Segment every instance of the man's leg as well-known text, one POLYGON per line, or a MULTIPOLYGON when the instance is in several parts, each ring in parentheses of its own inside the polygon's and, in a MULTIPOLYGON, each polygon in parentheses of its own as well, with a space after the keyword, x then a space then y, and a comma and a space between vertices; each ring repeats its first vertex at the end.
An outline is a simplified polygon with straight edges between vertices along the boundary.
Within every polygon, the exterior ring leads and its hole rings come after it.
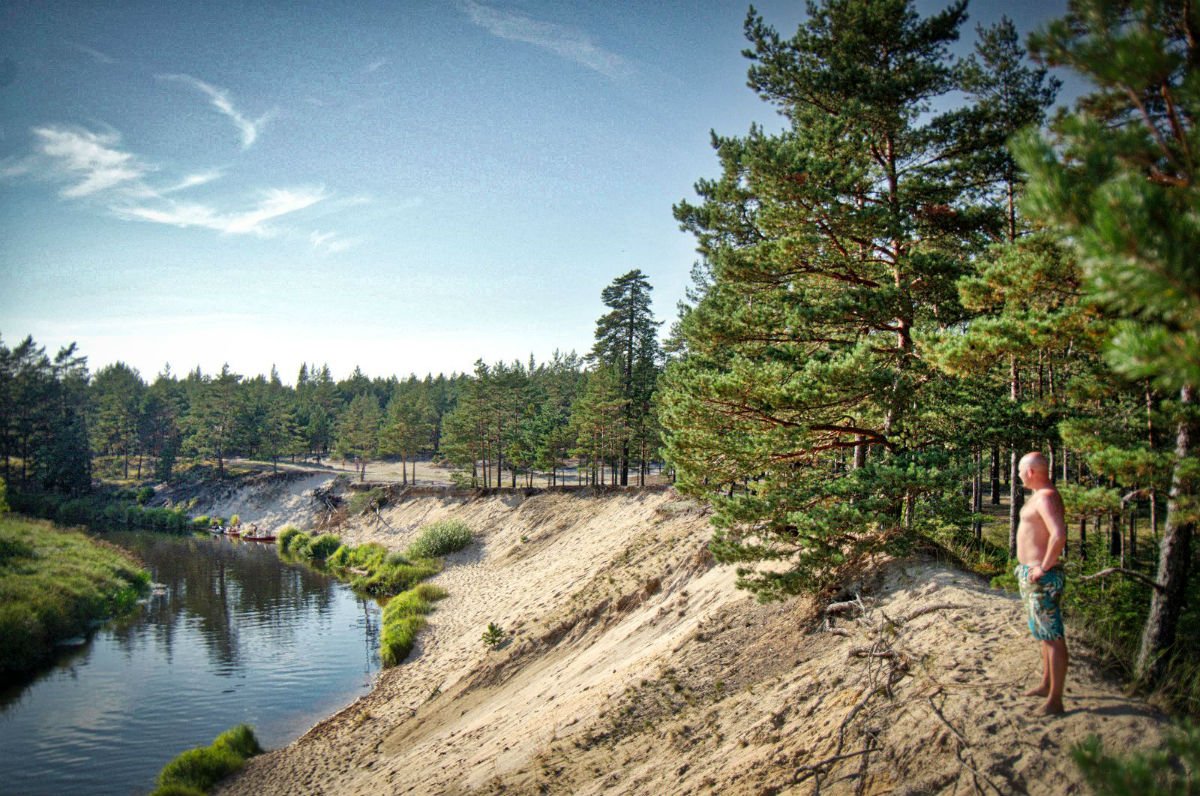
POLYGON ((1042 641, 1040 645, 1041 657, 1043 666, 1042 679, 1039 685, 1025 692, 1024 696, 1031 696, 1046 697, 1050 695, 1051 691, 1051 671, 1050 642, 1042 641))
POLYGON ((1060 638, 1049 642, 1044 642, 1049 658, 1050 686, 1048 697, 1042 711, 1047 714, 1062 713, 1064 709, 1062 700, 1068 663, 1068 653, 1065 639, 1060 638))

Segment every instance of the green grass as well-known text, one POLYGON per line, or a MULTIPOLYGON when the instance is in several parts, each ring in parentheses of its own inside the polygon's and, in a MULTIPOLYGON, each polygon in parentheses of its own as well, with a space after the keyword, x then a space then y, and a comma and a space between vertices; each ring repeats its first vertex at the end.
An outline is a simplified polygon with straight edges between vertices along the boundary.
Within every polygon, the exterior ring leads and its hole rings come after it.
POLYGON ((419 632, 426 624, 425 616, 433 610, 433 603, 446 596, 445 590, 422 581, 442 570, 441 556, 461 549, 472 542, 472 532, 463 522, 443 521, 427 526, 404 554, 389 553, 383 545, 371 543, 356 547, 342 544, 336 535, 327 534, 313 538, 290 526, 278 535, 277 544, 282 557, 320 566, 339 579, 348 582, 353 589, 380 598, 390 598, 384 609, 381 636, 381 658, 384 665, 390 667, 403 662, 410 653, 419 632))
POLYGON ((221 733, 209 746, 186 750, 164 766, 158 777, 158 787, 151 796, 189 796, 206 793, 221 780, 240 769, 248 758, 263 752, 250 727, 243 724, 221 733))
POLYGON ((149 575, 124 553, 75 531, 59 528, 47 522, 6 514, 0 516, 0 674, 30 670, 50 657, 56 642, 85 633, 93 622, 131 609, 149 582, 149 575))
POLYGON ((316 560, 324 561, 332 554, 342 546, 340 539, 336 535, 330 534, 323 534, 311 540, 307 546, 306 555, 310 558, 316 560))
POLYGON ((444 556, 463 549, 472 542, 473 536, 469 527, 460 520, 443 520, 426 525, 405 554, 412 559, 429 559, 444 556))

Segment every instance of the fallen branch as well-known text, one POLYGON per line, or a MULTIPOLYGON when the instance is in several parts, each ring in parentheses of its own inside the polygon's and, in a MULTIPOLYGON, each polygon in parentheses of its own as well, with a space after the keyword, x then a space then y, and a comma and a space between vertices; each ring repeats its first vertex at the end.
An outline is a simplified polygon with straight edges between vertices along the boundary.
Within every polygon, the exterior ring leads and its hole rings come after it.
POLYGON ((1123 574, 1154 589, 1160 593, 1165 592, 1165 588, 1156 581, 1141 573, 1123 568, 1119 567, 1111 567, 1086 576, 1079 577, 1079 580, 1086 581, 1114 574, 1123 574))

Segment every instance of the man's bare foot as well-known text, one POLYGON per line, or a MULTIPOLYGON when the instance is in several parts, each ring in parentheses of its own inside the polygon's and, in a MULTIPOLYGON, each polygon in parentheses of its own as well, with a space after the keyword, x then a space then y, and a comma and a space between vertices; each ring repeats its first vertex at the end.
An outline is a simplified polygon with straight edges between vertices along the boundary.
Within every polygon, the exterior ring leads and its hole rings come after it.
POLYGON ((1048 701, 1039 709, 1038 713, 1041 715, 1058 715, 1064 713, 1064 707, 1061 700, 1054 702, 1048 701))
POLYGON ((1049 686, 1044 684, 1026 691, 1023 695, 1027 697, 1047 697, 1049 694, 1049 686))

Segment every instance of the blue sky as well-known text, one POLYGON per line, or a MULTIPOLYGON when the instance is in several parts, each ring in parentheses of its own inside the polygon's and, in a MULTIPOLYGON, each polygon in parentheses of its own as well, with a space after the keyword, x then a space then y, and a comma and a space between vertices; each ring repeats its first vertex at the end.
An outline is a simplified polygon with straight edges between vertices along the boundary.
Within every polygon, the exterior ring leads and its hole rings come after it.
MULTIPOLYGON (((589 350, 602 288, 621 273, 640 267, 655 287, 655 314, 669 322, 688 282, 695 242, 679 230, 670 210, 699 178, 716 175, 708 133, 743 134, 754 121, 774 124, 775 112, 745 87, 744 2, 563 3, 538 0, 350 3, 0 2, 0 335, 9 347, 29 333, 51 352, 74 340, 95 368, 122 359, 151 379, 162 367, 264 373, 274 364, 290 383, 302 362, 327 362, 337 378, 360 366, 371 375, 464 371, 476 360, 546 359, 553 350, 589 350)), ((1063 11, 1065 0, 973 4, 961 50, 968 51, 976 25, 1010 14, 1024 32, 1063 11)), ((789 35, 803 17, 803 3, 757 2, 767 20, 789 35)), ((924 14, 943 4, 921 1, 924 14)))

